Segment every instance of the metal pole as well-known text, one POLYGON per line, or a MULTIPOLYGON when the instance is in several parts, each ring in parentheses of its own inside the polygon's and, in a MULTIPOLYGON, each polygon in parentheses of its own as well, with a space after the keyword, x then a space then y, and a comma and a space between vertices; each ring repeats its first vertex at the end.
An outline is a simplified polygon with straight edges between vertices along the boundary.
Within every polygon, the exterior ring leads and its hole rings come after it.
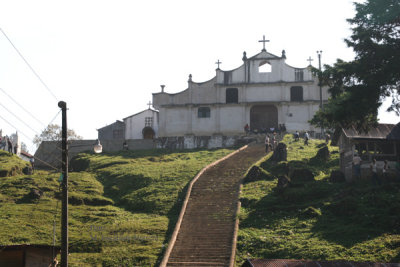
MULTIPOLYGON (((322 79, 321 66, 321 58, 322 50, 318 51, 317 51, 319 63, 319 83, 320 99, 320 108, 322 111, 324 110, 322 96, 322 84, 321 77, 322 79)), ((323 138, 324 130, 322 124, 321 127, 321 138, 323 138)))
POLYGON ((67 106, 65 101, 61 101, 57 104, 62 110, 62 172, 63 176, 62 183, 62 211, 61 232, 61 267, 68 267, 68 158, 67 135, 67 106))

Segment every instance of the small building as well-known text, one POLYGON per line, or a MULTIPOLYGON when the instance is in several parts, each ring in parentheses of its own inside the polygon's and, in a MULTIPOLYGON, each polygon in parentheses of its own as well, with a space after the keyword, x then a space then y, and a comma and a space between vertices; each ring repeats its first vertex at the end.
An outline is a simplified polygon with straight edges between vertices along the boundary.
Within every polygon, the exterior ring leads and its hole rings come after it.
POLYGON ((58 246, 55 247, 47 245, 40 245, 24 244, 22 245, 16 245, 0 246, 0 266, 15 267, 48 267, 52 265, 60 251, 60 247, 58 246))
POLYGON ((376 127, 371 129, 367 132, 360 131, 353 127, 346 129, 341 128, 335 131, 332 140, 332 145, 336 145, 339 146, 340 160, 340 169, 345 175, 347 181, 351 181, 353 176, 353 169, 352 165, 353 159, 356 151, 362 160, 361 167, 361 176, 364 177, 369 174, 369 165, 375 157, 377 161, 378 169, 383 167, 383 161, 388 159, 389 165, 389 169, 394 169, 393 165, 399 156, 400 148, 400 123, 396 124, 380 124, 376 127))
POLYGON ((127 117, 123 119, 125 126, 125 139, 153 139, 157 138, 158 134, 158 118, 159 112, 156 110, 149 107, 148 109, 144 110, 133 115, 127 117))
POLYGON ((124 140, 125 138, 125 126, 124 122, 117 120, 117 121, 111 124, 106 126, 99 129, 97 129, 98 133, 98 139, 101 140, 124 140))
POLYGON ((19 155, 21 159, 25 160, 26 161, 30 162, 31 159, 35 157, 34 156, 25 151, 21 151, 20 155, 19 155))

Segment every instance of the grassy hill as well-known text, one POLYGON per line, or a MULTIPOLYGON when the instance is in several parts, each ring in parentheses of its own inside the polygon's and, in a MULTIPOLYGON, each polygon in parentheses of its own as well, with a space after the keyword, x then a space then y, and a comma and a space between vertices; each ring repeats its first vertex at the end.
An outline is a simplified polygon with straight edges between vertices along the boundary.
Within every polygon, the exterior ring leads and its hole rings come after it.
POLYGON ((241 196, 240 230, 238 235, 237 258, 237 264, 241 263, 247 258, 338 260, 393 262, 400 262, 400 184, 387 182, 380 186, 373 186, 369 179, 364 180, 353 183, 333 183, 329 181, 330 172, 339 167, 339 155, 336 147, 329 147, 331 154, 330 159, 326 161, 316 158, 317 151, 322 146, 321 141, 311 140, 309 146, 304 146, 302 141, 296 142, 288 134, 284 139, 288 149, 288 155, 287 162, 274 163, 269 159, 270 155, 261 160, 256 165, 262 170, 256 179, 248 179, 244 185, 241 196), (289 175, 296 169, 309 169, 315 176, 315 181, 292 181, 292 185, 280 191, 277 187, 277 177, 284 175, 289 171, 289 175))
MULTIPOLYGON (((81 154, 70 163, 73 170, 69 176, 69 214, 70 266, 154 266, 160 259, 175 225, 188 184, 198 171, 208 164, 233 151, 226 149, 207 151, 187 151, 183 152, 161 150, 126 152, 96 155, 90 154, 81 154)), ((21 175, 20 170, 27 164, 18 158, 0 150, 0 169, 9 176, 0 177, 0 244, 5 245, 30 243, 52 245, 53 221, 56 221, 56 243, 60 245, 60 225, 61 207, 59 185, 59 173, 44 171, 38 171, 31 175, 21 175)))

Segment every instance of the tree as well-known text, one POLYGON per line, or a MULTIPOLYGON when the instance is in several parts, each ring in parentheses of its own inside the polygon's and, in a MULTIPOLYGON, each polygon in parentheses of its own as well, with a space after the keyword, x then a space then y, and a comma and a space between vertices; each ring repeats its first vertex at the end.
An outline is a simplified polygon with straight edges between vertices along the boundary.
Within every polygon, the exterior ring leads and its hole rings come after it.
POLYGON ((348 62, 338 59, 333 66, 325 65, 325 70, 320 74, 318 70, 314 70, 319 76, 323 85, 328 86, 331 96, 323 111, 319 110, 310 122, 315 125, 332 128, 339 127, 348 127, 353 124, 359 129, 367 130, 371 126, 377 123, 377 112, 384 99, 392 95, 392 104, 388 110, 400 115, 400 103, 397 97, 400 92, 400 0, 368 0, 363 3, 355 3, 356 11, 355 17, 347 20, 352 26, 352 36, 344 41, 352 48, 357 55, 353 61, 348 62))
MULTIPOLYGON (((38 147, 42 141, 60 141, 62 138, 62 130, 60 126, 56 124, 50 124, 41 132, 40 136, 36 135, 35 136, 33 140, 33 143, 38 147)), ((82 137, 76 134, 74 130, 68 128, 67 132, 67 136, 69 140, 80 140, 83 138, 82 137)))

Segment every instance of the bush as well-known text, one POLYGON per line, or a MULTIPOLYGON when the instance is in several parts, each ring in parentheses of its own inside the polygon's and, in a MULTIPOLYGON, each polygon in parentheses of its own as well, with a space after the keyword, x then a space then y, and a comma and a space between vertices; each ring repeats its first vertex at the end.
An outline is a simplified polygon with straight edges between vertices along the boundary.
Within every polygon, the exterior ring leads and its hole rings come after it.
POLYGON ((70 167, 71 171, 79 172, 88 170, 90 164, 90 160, 89 159, 78 154, 77 156, 73 157, 70 161, 70 167))

